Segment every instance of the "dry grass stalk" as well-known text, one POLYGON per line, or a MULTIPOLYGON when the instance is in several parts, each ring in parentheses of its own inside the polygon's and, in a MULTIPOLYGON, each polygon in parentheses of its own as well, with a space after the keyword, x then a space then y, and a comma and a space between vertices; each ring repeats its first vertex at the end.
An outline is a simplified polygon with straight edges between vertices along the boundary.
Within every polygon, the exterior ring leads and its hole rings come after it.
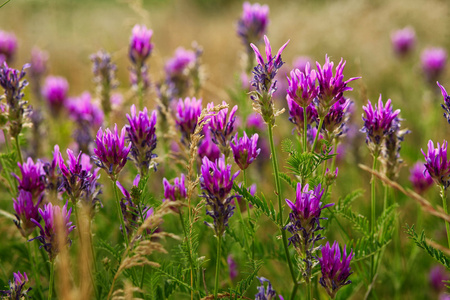
POLYGON ((72 276, 71 272, 69 255, 68 250, 68 244, 66 238, 66 227, 61 213, 55 220, 56 234, 59 252, 56 258, 53 263, 58 267, 54 269, 59 273, 55 273, 55 278, 56 289, 58 292, 58 299, 62 299, 66 300, 75 299, 74 296, 78 293, 73 288, 71 281, 72 276))
MULTIPOLYGON (((231 299, 231 297, 236 297, 236 299, 247 299, 251 300, 253 299, 243 296, 235 295, 228 293, 221 293, 217 294, 217 296, 218 299, 223 299, 228 298, 226 299, 231 299)), ((200 299, 201 300, 215 300, 214 295, 209 295, 207 296, 200 299)))
POLYGON ((441 251, 447 255, 448 256, 450 256, 450 249, 435 242, 427 238, 426 241, 426 242, 434 248, 435 248, 441 251))
POLYGON ((143 298, 138 298, 134 297, 134 293, 142 293, 142 290, 137 287, 134 287, 128 280, 127 282, 126 280, 124 289, 119 289, 114 292, 112 298, 112 300, 140 300, 143 298))

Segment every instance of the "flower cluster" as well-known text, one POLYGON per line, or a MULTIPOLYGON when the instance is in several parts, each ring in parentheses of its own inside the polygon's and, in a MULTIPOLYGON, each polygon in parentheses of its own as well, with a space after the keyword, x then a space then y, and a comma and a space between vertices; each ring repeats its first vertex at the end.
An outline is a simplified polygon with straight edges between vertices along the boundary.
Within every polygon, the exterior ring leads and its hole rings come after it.
POLYGON ((441 106, 444 110, 444 116, 447 120, 450 125, 450 97, 443 86, 437 82, 437 84, 441 91, 441 93, 444 99, 444 104, 441 104, 441 106))
POLYGON ((400 156, 401 144, 403 141, 406 134, 411 132, 407 129, 400 130, 400 121, 395 130, 387 135, 384 140, 384 146, 381 153, 382 171, 389 179, 394 180, 398 178, 400 171, 400 169, 403 164, 403 160, 400 156))
POLYGON ((231 165, 226 165, 224 156, 223 156, 214 162, 211 161, 205 156, 202 161, 201 170, 200 186, 203 191, 203 195, 206 199, 206 204, 210 207, 207 210, 207 214, 213 218, 213 224, 205 223, 214 229, 216 236, 218 237, 223 235, 228 224, 228 220, 233 214, 235 208, 231 203, 232 199, 239 197, 238 195, 229 196, 235 179, 238 175, 239 171, 234 174, 231 173, 231 165))
POLYGON ((231 143, 231 147, 235 161, 241 170, 247 169, 250 164, 257 158, 260 153, 261 149, 257 148, 258 138, 258 134, 254 134, 251 138, 248 137, 245 131, 243 133, 243 137, 238 139, 238 134, 235 135, 234 139, 231 143))
MULTIPOLYGON (((228 156, 229 152, 230 145, 230 141, 235 130, 235 124, 236 118, 235 114, 238 108, 236 104, 229 113, 228 107, 221 110, 216 114, 210 117, 209 128, 212 134, 212 141, 217 144, 222 153, 228 156)), ((209 103, 207 106, 208 110, 214 108, 214 103, 209 103)), ((224 101, 222 105, 227 105, 224 101)))
POLYGON ((181 132, 182 136, 182 142, 189 143, 191 134, 193 134, 197 125, 198 119, 201 113, 202 109, 202 99, 190 98, 186 97, 184 100, 180 98, 177 104, 176 110, 175 121, 178 128, 181 132))
POLYGON ((447 53, 445 49, 441 48, 427 48, 422 52, 421 57, 422 68, 426 79, 430 84, 435 82, 439 79, 445 68, 447 60, 447 53))
POLYGON ((59 252, 61 242, 72 243, 68 236, 75 227, 70 220, 71 210, 73 209, 67 210, 67 203, 62 207, 49 203, 44 206, 44 209, 39 208, 39 213, 44 223, 43 227, 37 220, 33 219, 32 220, 40 230, 40 236, 34 238, 42 243, 42 245, 47 252, 50 260, 52 262, 59 252), (64 234, 60 238, 58 234, 64 234))
POLYGON ((42 193, 34 204, 32 193, 24 190, 19 190, 19 193, 15 200, 13 197, 13 205, 15 212, 16 219, 14 222, 20 231, 22 236, 26 237, 30 235, 34 230, 36 226, 32 219, 40 221, 40 218, 38 210, 43 198, 43 194, 42 193))
MULTIPOLYGON (((121 200, 120 205, 127 234, 128 235, 137 227, 138 223, 139 212, 138 203, 138 198, 133 191, 138 188, 140 178, 139 174, 134 180, 131 194, 125 189, 119 181, 116 181, 116 185, 121 191, 124 196, 121 200)), ((120 229, 122 233, 123 232, 121 227, 120 229)))
POLYGON ((409 179, 412 184, 414 191, 418 193, 418 194, 422 194, 426 192, 432 185, 433 184, 433 180, 428 172, 423 162, 417 162, 410 170, 410 175, 409 179))
POLYGON ((125 145, 125 135, 126 127, 122 128, 120 136, 116 124, 112 133, 108 128, 103 132, 101 128, 98 131, 96 139, 96 147, 94 150, 95 155, 92 156, 97 166, 105 170, 110 178, 115 182, 120 172, 127 162, 127 157, 131 148, 131 144, 125 145))
POLYGON ((0 64, 3 64, 4 62, 11 63, 13 59, 17 49, 17 40, 14 34, 0 30, 0 64))
POLYGON ((199 147, 198 145, 198 150, 199 158, 202 159, 205 157, 212 161, 215 161, 220 158, 221 152, 219 148, 213 141, 212 132, 211 134, 210 130, 204 128, 203 133, 204 133, 204 137, 201 141, 199 147))
MULTIPOLYGON (((257 288, 258 292, 255 296, 255 300, 273 300, 276 298, 277 294, 275 290, 273 288, 271 282, 267 279, 263 277, 257 277, 261 284, 262 285, 257 288), (265 288, 265 283, 267 283, 267 288, 265 288)), ((278 295, 279 299, 281 300, 285 299, 280 295, 278 295)))
POLYGON ((66 79, 62 77, 56 76, 48 76, 45 81, 44 85, 42 89, 42 95, 44 99, 47 103, 53 115, 58 115, 64 106, 67 100, 67 96, 69 85, 66 79))
POLYGON ((424 156, 426 161, 425 166, 426 170, 433 180, 439 185, 446 189, 447 189, 450 184, 450 161, 447 160, 447 147, 448 143, 444 140, 442 144, 437 143, 437 148, 434 148, 434 143, 430 140, 428 144, 428 150, 426 154, 422 149, 421 151, 424 156))
POLYGON ((290 73, 291 78, 288 77, 288 85, 287 94, 286 98, 288 102, 293 101, 301 107, 304 108, 309 106, 318 95, 320 87, 316 86, 316 82, 317 74, 315 70, 310 70, 310 65, 311 64, 307 63, 303 72, 298 69, 292 70, 290 73))
POLYGON ((335 241, 330 249, 330 243, 327 242, 325 246, 321 248, 322 257, 318 259, 320 263, 321 268, 322 276, 319 281, 321 285, 325 288, 329 296, 334 299, 337 292, 342 286, 350 284, 352 282, 347 278, 352 274, 350 266, 350 263, 354 255, 352 249, 348 255, 345 246, 342 254, 338 243, 335 241))
POLYGON ((26 162, 22 163, 18 163, 19 168, 21 172, 21 179, 18 175, 14 174, 13 175, 18 181, 18 189, 30 192, 35 200, 39 198, 40 194, 44 191, 46 186, 45 179, 45 174, 42 162, 38 160, 36 163, 29 157, 26 162))
MULTIPOLYGON (((134 161, 139 170, 141 175, 145 176, 152 164, 153 160, 157 155, 153 153, 157 144, 156 130, 157 114, 154 110, 149 118, 147 108, 137 114, 135 105, 132 105, 131 110, 131 115, 126 114, 130 125, 126 125, 127 137, 131 143, 131 148, 130 152, 132 160, 134 161)), ((156 170, 156 165, 154 165, 154 166, 156 170)))
POLYGON ((331 142, 334 139, 339 137, 346 133, 346 125, 350 117, 350 108, 353 103, 352 101, 348 99, 342 98, 342 100, 337 102, 331 106, 327 114, 323 120, 323 129, 325 129, 325 135, 327 140, 331 142))
POLYGON ((260 43, 267 30, 269 20, 268 16, 269 12, 269 7, 266 5, 261 5, 258 3, 253 4, 253 5, 248 2, 243 2, 243 11, 241 17, 238 22, 237 27, 237 34, 241 37, 243 44, 251 50, 248 45, 251 43, 256 44, 260 43))
POLYGON ((185 175, 181 174, 180 178, 175 178, 172 186, 166 178, 163 179, 164 193, 164 198, 167 200, 175 201, 180 200, 185 200, 187 197, 187 189, 185 185, 185 175))
POLYGON ((394 31, 391 35, 391 40, 393 48, 396 54, 402 57, 405 56, 410 53, 413 48, 414 48, 416 41, 416 37, 415 32, 413 28, 408 26, 408 27, 394 31))
POLYGON ((0 296, 2 293, 2 295, 7 297, 6 299, 16 300, 17 299, 28 299, 28 295, 27 294, 31 289, 32 288, 25 289, 25 285, 29 280, 27 274, 24 272, 23 274, 18 271, 17 273, 13 273, 14 277, 14 279, 9 281, 9 290, 0 290, 0 296))
POLYGON ((151 39, 153 35, 153 31, 151 29, 147 29, 145 25, 135 25, 133 28, 129 46, 129 57, 133 65, 130 71, 130 80, 133 86, 140 86, 144 90, 149 86, 148 69, 146 61, 151 54, 154 46, 151 42, 151 39))

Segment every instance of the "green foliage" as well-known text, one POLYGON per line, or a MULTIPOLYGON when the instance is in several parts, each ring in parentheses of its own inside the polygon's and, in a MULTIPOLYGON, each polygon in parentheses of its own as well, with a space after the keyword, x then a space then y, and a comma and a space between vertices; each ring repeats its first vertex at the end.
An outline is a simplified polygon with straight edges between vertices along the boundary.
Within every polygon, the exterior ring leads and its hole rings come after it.
POLYGON ((350 222, 353 228, 357 230, 365 236, 367 237, 371 236, 369 224, 369 220, 364 216, 360 214, 353 212, 351 204, 356 199, 363 195, 363 190, 357 190, 340 199, 335 207, 336 214, 341 216, 350 222))
POLYGON ((408 234, 409 238, 413 240, 416 244, 419 247, 424 250, 433 258, 438 262, 448 269, 450 270, 450 260, 442 251, 437 249, 433 247, 427 243, 425 234, 424 229, 420 235, 417 234, 415 230, 414 225, 410 228, 407 224, 406 227, 406 233, 408 234))
POLYGON ((6 181, 7 185, 9 185, 9 187, 8 191, 12 197, 15 197, 17 193, 17 186, 16 181, 17 180, 12 177, 11 173, 17 173, 18 168, 17 163, 17 157, 16 152, 12 152, 8 153, 1 153, 0 156, 0 161, 2 168, 1 173, 2 181, 6 181))
POLYGON ((247 267, 249 270, 249 272, 247 272, 248 276, 237 283, 236 288, 234 289, 229 289, 229 292, 231 296, 230 299, 240 299, 240 297, 245 295, 246 292, 251 285, 255 277, 262 266, 264 261, 260 260, 251 260, 247 263, 247 267))

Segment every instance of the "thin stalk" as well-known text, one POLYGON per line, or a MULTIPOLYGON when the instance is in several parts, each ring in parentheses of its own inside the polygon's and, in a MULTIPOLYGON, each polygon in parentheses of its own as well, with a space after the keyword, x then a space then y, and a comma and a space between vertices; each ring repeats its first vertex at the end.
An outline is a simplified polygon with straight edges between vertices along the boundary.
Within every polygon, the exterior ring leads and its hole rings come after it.
POLYGON ((143 66, 140 64, 138 64, 137 67, 137 79, 137 84, 139 104, 139 110, 143 110, 144 106, 143 101, 143 84, 142 80, 141 71, 143 66))
POLYGON ((190 266, 191 287, 191 300, 193 297, 194 284, 193 279, 194 267, 191 253, 191 249, 187 232, 185 225, 184 219, 182 213, 182 212, 179 208, 179 212, 180 222, 181 222, 188 249, 188 255, 190 266))
POLYGON ((308 300, 312 300, 312 285, 310 281, 307 284, 307 298, 308 300))
MULTIPOLYGON (((441 187, 441 197, 442 197, 444 213, 447 215, 448 215, 447 202, 447 192, 445 188, 443 187, 441 187)), ((450 227, 448 221, 445 221, 446 230, 447 234, 448 244, 450 249, 450 227)))
POLYGON ((297 282, 296 285, 295 283, 291 292, 290 299, 290 300, 294 300, 295 298, 296 293, 299 285, 297 282))
MULTIPOLYGON (((247 173, 245 168, 243 171, 243 188, 246 189, 247 187, 247 173)), ((250 218, 250 203, 251 202, 247 201, 248 206, 247 210, 248 208, 248 218, 250 218)))
POLYGON ((6 148, 8 154, 9 152, 10 154, 10 149, 8 139, 8 137, 6 129, 4 129, 3 131, 5 143, 6 148))
POLYGON ((335 154, 332 159, 332 162, 330 171, 334 171, 335 169, 336 160, 337 154, 337 148, 339 141, 337 137, 335 137, 334 140, 334 154, 335 154))
POLYGON ((22 165, 23 164, 23 160, 21 151, 19 143, 19 140, 18 135, 15 139, 15 142, 18 155, 19 161, 22 165))
POLYGON ((214 295, 214 299, 218 299, 217 296, 218 292, 219 278, 220 260, 221 254, 221 247, 222 237, 220 234, 218 237, 217 251, 216 264, 215 280, 214 295))
MULTIPOLYGON (((268 124, 268 129, 270 146, 272 155, 272 164, 274 172, 275 182, 279 208, 279 221, 283 223, 283 209, 281 199, 281 188, 279 175, 277 158, 274 145, 273 138, 272 126, 268 124)), ((296 279, 291 259, 289 253, 287 239, 285 230, 281 226, 280 230, 282 235, 284 249, 292 279, 295 284, 296 279)))
POLYGON ((48 300, 51 300, 52 298, 53 287, 54 275, 54 261, 50 261, 51 268, 50 269, 50 278, 49 285, 48 300))
POLYGON ((386 210, 389 203, 388 202, 388 198, 389 188, 387 184, 384 184, 384 198, 383 209, 383 213, 386 210))
POLYGON ((323 125, 324 119, 324 118, 323 116, 320 120, 318 130, 317 128, 317 132, 312 146, 311 152, 314 152, 315 147, 320 133, 320 131, 323 125))
POLYGON ((307 116, 306 107, 303 107, 303 120, 304 126, 303 143, 303 153, 306 153, 307 151, 307 121, 307 116))
POLYGON ((40 278, 36 268, 37 266, 37 256, 35 255, 33 255, 32 251, 30 248, 30 242, 27 241, 26 243, 29 256, 30 263, 32 267, 32 269, 36 284, 36 289, 38 290, 38 294, 41 296, 42 296, 42 292, 41 287, 40 278))
POLYGON ((113 187, 114 192, 116 201, 116 205, 118 213, 118 216, 120 220, 127 248, 128 248, 129 245, 128 236, 125 225, 122 212, 120 205, 120 200, 118 194, 117 187, 116 183, 112 180, 111 180, 113 187))
MULTIPOLYGON (((371 234, 374 235, 375 233, 376 203, 375 199, 376 197, 376 193, 375 176, 376 175, 372 174, 371 185, 371 234)), ((371 273, 370 271, 371 277, 371 281, 373 280, 375 268, 375 261, 374 256, 375 255, 371 256, 371 273)), ((377 161, 378 155, 374 155, 373 166, 371 170, 376 171, 377 165, 377 161)))

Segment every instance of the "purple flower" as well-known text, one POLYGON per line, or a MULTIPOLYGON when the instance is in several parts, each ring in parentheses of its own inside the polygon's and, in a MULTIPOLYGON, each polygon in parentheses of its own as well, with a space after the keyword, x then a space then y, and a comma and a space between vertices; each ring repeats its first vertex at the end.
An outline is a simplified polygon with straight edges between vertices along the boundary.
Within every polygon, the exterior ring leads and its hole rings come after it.
POLYGON ((204 138, 202 139, 198 148, 198 153, 201 160, 205 157, 212 161, 218 160, 221 154, 219 147, 212 141, 212 135, 210 131, 208 130, 204 130, 204 138))
MULTIPOLYGON (((157 155, 153 153, 157 145, 156 128, 157 115, 156 111, 152 111, 150 119, 146 108, 137 114, 135 105, 132 105, 131 110, 131 116, 127 114, 127 118, 129 122, 129 125, 125 126, 127 133, 127 137, 131 142, 131 157, 135 163, 139 170, 141 175, 145 176, 147 174, 153 160, 157 155)), ((155 169, 156 171, 156 164, 155 169)))
POLYGON ((335 182, 337 178, 338 174, 338 169, 337 166, 334 173, 328 168, 326 168, 326 171, 324 175, 326 185, 329 186, 335 182))
POLYGON ((134 64, 143 64, 145 60, 149 57, 152 51, 154 46, 151 42, 151 40, 153 33, 152 29, 147 29, 145 25, 135 25, 132 30, 132 35, 130 39, 129 52, 129 56, 131 60, 134 64))
POLYGON ((254 134, 251 138, 248 137, 245 131, 243 133, 243 137, 238 139, 238 134, 236 134, 233 140, 230 145, 231 146, 235 162, 239 166, 241 170, 247 169, 250 164, 257 158, 261 150, 260 148, 257 148, 258 138, 258 134, 254 134))
POLYGON ((21 172, 21 179, 18 175, 14 174, 12 175, 19 181, 18 189, 23 190, 29 192, 33 195, 33 199, 36 201, 39 197, 41 193, 45 190, 45 174, 42 163, 39 159, 35 164, 30 156, 24 164, 18 163, 19 168, 21 172))
POLYGON ((127 162, 127 157, 131 148, 131 144, 125 145, 125 136, 126 128, 122 127, 120 137, 117 128, 117 124, 115 124, 114 131, 112 132, 107 128, 104 133, 100 127, 96 139, 96 147, 94 150, 95 155, 92 156, 97 166, 105 170, 110 178, 115 182, 120 172, 127 162))
POLYGON ((432 287, 437 291, 441 291, 445 290, 446 286, 445 280, 446 281, 450 280, 450 278, 449 274, 445 268, 440 265, 436 265, 430 270, 429 275, 429 281, 432 287))
POLYGON ((76 98, 70 99, 67 103, 67 108, 71 117, 77 122, 81 124, 87 124, 91 128, 97 128, 103 125, 104 117, 103 111, 100 108, 96 103, 92 101, 92 98, 89 92, 85 92, 81 94, 81 96, 76 98))
POLYGON ((0 30, 0 65, 4 62, 10 63, 13 59, 17 49, 17 40, 14 34, 0 30))
POLYGON ((306 67, 309 63, 310 66, 313 62, 311 58, 307 56, 300 56, 296 58, 293 63, 294 69, 299 69, 301 73, 302 72, 305 73, 306 67))
POLYGON ((335 138, 340 136, 344 134, 346 130, 345 126, 348 121, 350 117, 350 107, 354 102, 348 99, 342 98, 342 101, 339 101, 332 105, 326 116, 324 118, 323 124, 323 128, 328 137, 328 140, 331 141, 335 138))
POLYGON ((165 67, 166 75, 168 78, 172 78, 183 75, 187 75, 188 70, 194 65, 197 58, 195 52, 180 47, 177 48, 173 57, 166 62, 165 67))
POLYGON ((416 37, 414 29, 409 26, 402 29, 397 30, 391 33, 391 40, 393 48, 396 54, 400 56, 404 56, 411 52, 411 51, 414 47, 416 42, 416 37))
POLYGON ((428 82, 432 83, 439 79, 440 76, 444 70, 446 65, 447 57, 447 53, 445 49, 441 48, 427 48, 422 52, 421 57, 422 68, 425 76, 428 82))
POLYGON ((227 258, 227 262, 229 270, 229 275, 231 280, 233 280, 237 278, 238 274, 237 264, 235 260, 234 260, 232 255, 230 253, 227 258))
POLYGON ((93 63, 93 67, 94 81, 97 87, 97 93, 99 96, 104 113, 108 116, 111 110, 111 90, 117 87, 118 83, 116 79, 116 73, 117 69, 116 65, 112 63, 110 54, 103 50, 101 50, 96 53, 90 56, 90 58, 93 63))
MULTIPOLYGON (((235 114, 239 106, 235 105, 229 113, 228 108, 223 109, 216 114, 210 117, 209 128, 212 134, 212 141, 218 145, 222 152, 227 156, 228 153, 229 143, 232 138, 235 128, 234 129, 236 119, 235 114)), ((214 103, 209 103, 207 106, 208 110, 214 108, 214 103)), ((226 101, 221 104, 226 105, 226 101)))
POLYGON ((248 2, 243 2, 243 12, 238 22, 237 29, 237 33, 241 38, 244 45, 248 47, 250 43, 259 43, 264 35, 266 34, 267 28, 269 21, 268 15, 269 13, 269 9, 268 5, 261 5, 258 3, 253 4, 253 5, 248 2))
POLYGON ((426 153, 421 149, 422 154, 424 155, 426 161, 425 166, 426 170, 431 177, 437 184, 442 186, 446 189, 450 184, 450 161, 447 160, 447 147, 448 143, 444 139, 442 146, 437 142, 437 148, 434 148, 434 144, 433 141, 429 140, 428 145, 428 152, 426 153))
POLYGON ((40 218, 38 210, 43 198, 43 194, 37 199, 36 204, 34 204, 32 195, 30 192, 23 190, 19 190, 19 194, 17 198, 13 200, 14 204, 13 205, 15 211, 15 215, 17 219, 14 222, 20 231, 22 236, 26 237, 33 232, 36 226, 32 219, 40 221, 40 218))
POLYGON ((45 172, 46 185, 46 189, 51 191, 56 192, 61 185, 62 181, 62 179, 58 171, 59 158, 60 154, 60 150, 58 145, 55 145, 54 148, 53 154, 53 158, 51 162, 45 162, 43 166, 44 174, 45 172))
POLYGON ((34 238, 42 243, 42 245, 49 255, 51 262, 59 252, 60 240, 67 241, 70 245, 71 241, 68 236, 75 227, 70 220, 71 210, 73 209, 67 210, 67 203, 62 207, 49 203, 44 205, 44 209, 39 208, 39 213, 44 222, 44 227, 37 220, 31 219, 40 229, 40 236, 34 238), (63 233, 64 237, 57 237, 59 233, 63 233), (62 228, 57 228, 58 226, 62 226, 62 228))
POLYGON ((202 99, 190 98, 186 97, 184 100, 180 98, 177 104, 176 111, 175 121, 177 126, 180 130, 182 134, 182 141, 190 142, 190 137, 194 132, 197 125, 198 119, 201 113, 202 109, 202 99))
MULTIPOLYGON (((302 107, 300 106, 294 101, 290 99, 287 99, 288 106, 289 110, 289 115, 290 115, 289 119, 292 123, 296 125, 297 131, 300 133, 302 133, 304 129, 304 111, 302 107)), ((310 105, 306 107, 307 121, 306 119, 307 125, 311 125, 315 122, 317 121, 317 111, 314 105, 310 105)))
POLYGON ((266 126, 265 127, 264 121, 261 116, 255 112, 251 112, 247 117, 246 126, 248 128, 254 128, 254 129, 262 131, 265 130, 266 126))
POLYGON ((441 106, 444 110, 444 118, 445 116, 447 120, 450 125, 450 97, 446 91, 446 89, 441 85, 437 82, 438 87, 441 89, 442 96, 444 97, 444 104, 441 104, 441 106))
POLYGON ((417 162, 410 170, 410 175, 409 179, 412 184, 414 191, 418 193, 419 194, 423 194, 432 186, 433 182, 433 180, 430 175, 426 169, 425 164, 422 162, 417 162))
MULTIPOLYGON (((277 295, 276 291, 273 288, 271 282, 267 279, 263 277, 257 277, 261 284, 262 285, 258 287, 258 292, 255 296, 255 300, 274 300, 277 295), (265 288, 264 283, 267 283, 267 289, 265 288)), ((281 300, 285 299, 280 295, 278 295, 279 299, 281 300)))
POLYGON ((298 69, 292 70, 290 73, 291 78, 288 77, 288 85, 287 94, 286 98, 288 102, 290 101, 294 101, 303 108, 309 106, 316 97, 318 96, 319 88, 316 84, 316 80, 317 76, 315 70, 310 70, 310 66, 308 62, 305 67, 305 71, 303 73, 298 69))
POLYGON ((21 274, 19 270, 17 273, 13 273, 14 279, 9 281, 9 290, 0 291, 0 295, 4 294, 3 295, 9 297, 7 298, 3 298, 2 296, 2 299, 9 299, 13 300, 22 299, 29 299, 28 295, 26 294, 32 289, 30 288, 29 288, 25 290, 24 287, 25 285, 29 280, 26 273, 21 274))
POLYGON ((398 128, 399 124, 398 117, 400 110, 393 111, 390 98, 384 106, 382 100, 381 93, 378 102, 378 106, 373 107, 369 99, 367 106, 362 106, 365 113, 362 118, 364 122, 364 127, 360 130, 366 133, 366 141, 372 149, 371 149, 375 155, 378 155, 379 148, 385 137, 389 134, 393 132, 398 128))
MULTIPOLYGON (((140 176, 138 175, 133 182, 132 192, 131 194, 125 189, 119 181, 116 181, 116 185, 121 191, 124 196, 125 197, 121 199, 120 204, 125 226, 126 227, 127 235, 129 235, 134 229, 138 227, 138 220, 139 214, 138 203, 136 197, 134 197, 133 190, 137 188, 140 180, 140 176)), ((120 226, 120 231, 122 232, 122 226, 120 226)))
POLYGON ((175 178, 172 186, 166 178, 163 179, 164 193, 164 199, 173 201, 180 200, 185 200, 187 197, 187 189, 185 185, 185 175, 181 174, 180 178, 175 178))
POLYGON ((200 186, 203 191, 203 195, 206 199, 206 204, 210 207, 206 214, 213 218, 214 224, 207 224, 215 230, 216 236, 221 236, 225 231, 225 229, 228 225, 228 220, 233 214, 234 207, 230 202, 238 195, 229 196, 233 185, 233 182, 238 175, 239 171, 232 175, 231 170, 231 165, 226 165, 224 155, 213 163, 205 156, 202 161, 201 170, 200 186))
POLYGON ((361 78, 359 77, 353 77, 344 82, 344 77, 343 72, 346 62, 341 59, 335 70, 335 74, 333 76, 333 70, 334 62, 330 62, 329 58, 326 54, 325 59, 325 63, 323 67, 316 61, 317 71, 316 73, 319 87, 318 104, 318 113, 320 118, 325 116, 332 105, 339 101, 343 101, 343 93, 346 91, 350 91, 353 89, 346 85, 352 81, 361 78))
POLYGON ((334 299, 338 290, 343 286, 351 283, 351 281, 347 278, 352 274, 350 266, 350 263, 354 255, 352 249, 348 256, 345 245, 342 255, 338 242, 336 240, 331 248, 328 241, 325 246, 321 248, 322 257, 318 258, 321 268, 322 276, 319 281, 322 286, 324 287, 331 298, 334 299))
POLYGON ((31 52, 30 75, 37 77, 41 76, 46 72, 48 59, 49 57, 47 52, 43 51, 36 47, 33 47, 32 51, 31 52))
POLYGON ((42 90, 42 95, 47 102, 53 114, 57 115, 61 110, 64 106, 67 99, 67 93, 69 88, 69 84, 65 78, 57 76, 48 76, 45 81, 44 86, 42 90))

